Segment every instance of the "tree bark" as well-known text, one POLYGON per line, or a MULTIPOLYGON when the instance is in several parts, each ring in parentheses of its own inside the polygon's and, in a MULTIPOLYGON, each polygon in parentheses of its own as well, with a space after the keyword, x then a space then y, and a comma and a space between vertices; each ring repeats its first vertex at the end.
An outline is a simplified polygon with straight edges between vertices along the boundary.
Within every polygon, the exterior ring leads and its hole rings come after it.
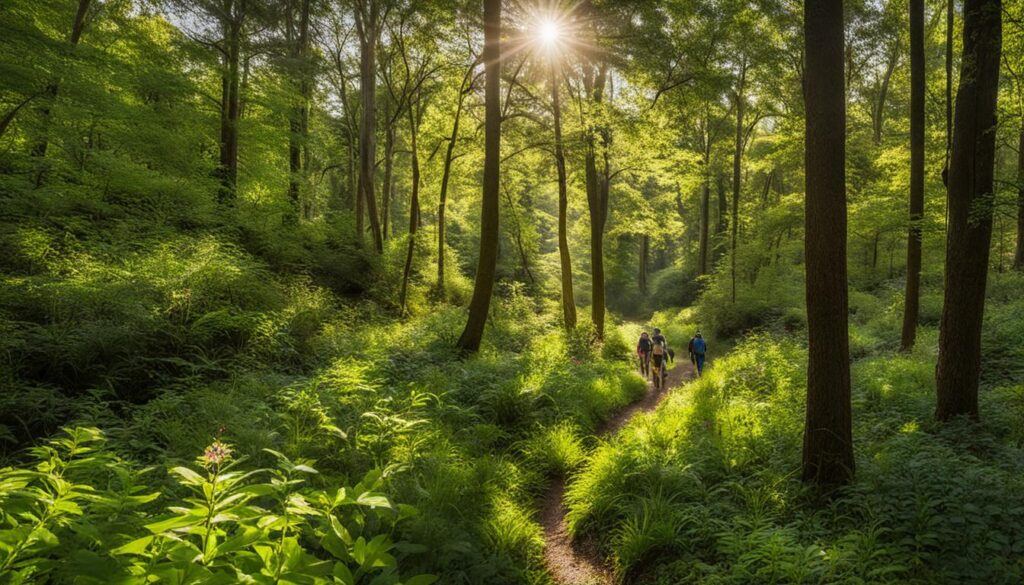
POLYGON ((1024 271, 1024 120, 1022 120, 1022 126, 1019 133, 1017 178, 1018 184, 1017 227, 1017 236, 1014 263, 1014 269, 1018 271, 1024 271))
POLYGON ((463 78, 460 88, 458 101, 451 132, 449 138, 444 161, 438 208, 438 253, 437 288, 438 292, 443 292, 445 286, 446 206, 451 167, 453 160, 454 152, 458 137, 460 121, 465 98, 471 90, 473 72, 478 62, 474 61, 468 68, 463 78))
POLYGON ((640 249, 639 284, 640 292, 646 295, 648 291, 648 271, 649 261, 650 239, 649 235, 645 233, 641 236, 640 249))
MULTIPOLYGON (((396 135, 394 124, 388 124, 385 130, 384 165, 384 174, 382 188, 382 203, 380 211, 381 219, 380 217, 382 239, 386 241, 390 237, 391 210, 394 186, 393 184, 394 168, 394 155, 396 135)), ((390 113, 386 118, 391 119, 390 113)))
POLYGON ((296 29, 294 9, 290 6, 286 16, 288 33, 292 46, 292 67, 298 69, 293 72, 295 86, 298 92, 298 102, 293 107, 290 113, 289 124, 289 177, 288 196, 293 208, 293 213, 290 217, 297 220, 302 212, 301 191, 302 174, 305 169, 303 158, 303 150, 308 151, 308 117, 310 85, 309 76, 309 42, 310 0, 300 0, 298 8, 298 24, 296 29))
POLYGON ((236 12, 229 12, 225 25, 224 43, 225 47, 224 68, 222 79, 222 102, 220 132, 221 136, 220 147, 219 173, 221 182, 220 195, 221 202, 230 202, 235 199, 238 167, 238 124, 240 117, 239 75, 241 46, 241 35, 242 17, 236 12))
POLYGON ((501 15, 501 0, 484 0, 484 44, 483 57, 485 68, 485 156, 482 192, 480 249, 475 279, 474 292, 470 303, 467 324, 457 343, 457 348, 463 352, 477 352, 480 348, 493 290, 497 262, 499 225, 501 114, 501 15))
POLYGON ((0 138, 2 138, 8 128, 22 108, 41 95, 42 94, 36 93, 27 97, 8 112, 0 121, 0 138))
POLYGON ((505 194, 506 202, 514 231, 514 238, 519 256, 523 274, 528 278, 531 284, 535 284, 536 281, 530 267, 529 258, 523 240, 522 227, 519 220, 515 202, 512 197, 508 189, 507 183, 502 182, 502 190, 505 194))
MULTIPOLYGON (((378 0, 359 0, 355 10, 355 18, 360 41, 360 80, 361 106, 359 165, 359 189, 370 225, 375 250, 379 253, 383 251, 383 242, 381 226, 377 208, 375 183, 376 131, 376 47, 380 32, 380 8, 378 0)), ((359 238, 363 238, 363 233, 360 229, 359 238)))
POLYGON ((358 141, 358 123, 353 106, 349 98, 347 80, 344 73, 344 68, 339 57, 336 57, 336 66, 340 79, 340 95, 345 121, 345 129, 348 142, 346 155, 347 175, 347 185, 350 207, 356 213, 357 233, 362 235, 363 227, 362 200, 356 190, 357 185, 356 176, 358 141))
POLYGON ((944 185, 947 189, 946 212, 946 223, 948 228, 949 197, 948 190, 948 174, 952 147, 953 131, 953 66, 954 48, 955 0, 948 0, 946 6, 945 68, 946 72, 945 106, 946 114, 946 147, 945 160, 942 175, 944 185))
POLYGON ((710 217, 709 209, 710 205, 710 191, 709 178, 705 177, 701 195, 700 210, 699 242, 698 259, 698 276, 702 276, 708 273, 709 221, 710 217))
POLYGON ((419 224, 420 208, 419 199, 420 171, 417 140, 419 123, 417 119, 418 104, 410 103, 408 113, 410 132, 411 165, 412 169, 412 187, 410 199, 409 238, 402 283, 400 291, 400 305, 403 315, 407 309, 407 295, 417 238, 417 231, 419 224))
POLYGON ((911 149, 909 215, 910 223, 908 235, 906 287, 904 314, 901 339, 901 350, 907 351, 913 348, 917 331, 922 263, 922 233, 921 224, 924 209, 925 87, 924 16, 924 0, 910 0, 910 62, 911 92, 910 133, 911 149))
MULTIPOLYGON (((607 151, 609 139, 607 131, 600 131, 591 127, 587 134, 587 141, 585 155, 585 175, 590 223, 592 290, 591 314, 598 339, 604 339, 605 297, 605 281, 603 257, 603 239, 606 216, 608 192, 608 156, 607 151), (600 177, 597 167, 597 152, 596 135, 601 134, 604 152, 604 177, 600 177)), ((590 100, 595 104, 602 104, 604 87, 607 81, 607 65, 602 63, 595 76, 592 64, 587 63, 584 78, 585 89, 590 100)))
POLYGON ((698 277, 708 274, 708 249, 710 228, 709 224, 710 214, 710 159, 711 147, 710 132, 707 127, 710 123, 709 117, 705 122, 705 131, 703 161, 703 177, 700 208, 698 263, 698 277))
POLYGON ((845 183, 845 113, 843 0, 807 0, 804 4, 804 29, 806 48, 806 81, 805 85, 806 123, 805 165, 806 173, 805 249, 806 265, 806 299, 808 323, 808 382, 802 477, 805 482, 827 487, 848 483, 854 476, 851 420, 846 240, 847 222, 845 183))
POLYGON ((736 120, 733 171, 733 189, 731 219, 731 238, 730 253, 731 275, 731 302, 736 303, 736 269, 739 216, 738 210, 741 187, 741 165, 744 146, 745 85, 747 70, 747 61, 744 55, 741 65, 740 74, 735 95, 736 109, 736 120))
MULTIPOLYGON (((40 112, 43 118, 44 135, 32 150, 32 155, 39 158, 45 157, 49 145, 48 137, 45 132, 48 128, 51 111, 51 107, 58 97, 59 91, 59 80, 55 79, 47 87, 44 93, 47 99, 40 112)), ((72 29, 68 38, 68 43, 73 50, 79 43, 85 27, 85 20, 92 0, 79 0, 72 29)), ((37 185, 42 181, 43 171, 37 176, 37 185)), ((17 113, 17 108, 13 111, 17 113)))
POLYGON ((981 335, 992 230, 996 112, 1001 44, 1001 0, 966 0, 964 6, 963 56, 955 112, 954 132, 949 174, 949 228, 947 238, 944 305, 940 324, 939 351, 936 373, 937 404, 936 417, 942 421, 961 415, 978 416, 978 391, 981 351, 981 335))
POLYGON ((879 94, 876 101, 873 105, 872 117, 873 141, 876 146, 881 145, 884 122, 885 105, 887 98, 888 89, 890 84, 892 75, 899 61, 899 45, 895 44, 887 64, 879 90, 879 94))
POLYGON ((561 107, 557 56, 552 53, 550 67, 550 76, 554 130, 554 153, 556 163, 559 197, 558 239, 561 273, 561 289, 563 316, 563 322, 566 329, 572 329, 576 326, 577 320, 574 292, 571 259, 568 241, 567 228, 567 181, 565 160, 562 140, 561 107))

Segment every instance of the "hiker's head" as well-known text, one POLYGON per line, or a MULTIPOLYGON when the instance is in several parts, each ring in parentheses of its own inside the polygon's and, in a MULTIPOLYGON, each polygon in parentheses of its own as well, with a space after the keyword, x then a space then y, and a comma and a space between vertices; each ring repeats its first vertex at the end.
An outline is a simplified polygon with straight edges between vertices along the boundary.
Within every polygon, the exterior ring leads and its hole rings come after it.
POLYGON ((661 330, 658 328, 654 328, 653 331, 654 334, 657 335, 661 333, 661 330))
POLYGON ((700 338, 702 337, 702 335, 700 331, 697 331, 695 335, 695 337, 700 338))
POLYGON ((646 338, 648 337, 648 333, 645 331, 644 330, 641 334, 641 338, 646 338))

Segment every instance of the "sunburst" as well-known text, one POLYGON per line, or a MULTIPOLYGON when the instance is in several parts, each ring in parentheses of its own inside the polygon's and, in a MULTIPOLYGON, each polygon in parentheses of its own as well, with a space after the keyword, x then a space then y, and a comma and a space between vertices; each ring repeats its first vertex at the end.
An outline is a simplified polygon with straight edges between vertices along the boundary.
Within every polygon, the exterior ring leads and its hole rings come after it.
POLYGON ((507 58, 522 52, 542 51, 552 58, 561 58, 571 53, 593 52, 597 50, 593 37, 594 33, 592 27, 587 26, 589 16, 583 11, 584 0, 522 0, 513 10, 513 17, 520 25, 509 27, 510 37, 503 50, 503 56, 507 58))

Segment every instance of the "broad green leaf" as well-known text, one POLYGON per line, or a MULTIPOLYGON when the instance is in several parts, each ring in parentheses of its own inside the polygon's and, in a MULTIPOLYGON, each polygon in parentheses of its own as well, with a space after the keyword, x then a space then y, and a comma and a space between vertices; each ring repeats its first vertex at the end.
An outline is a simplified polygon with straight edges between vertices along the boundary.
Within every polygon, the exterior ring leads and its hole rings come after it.
POLYGON ((139 538, 113 550, 113 554, 138 555, 144 554, 146 550, 153 541, 156 536, 150 535, 139 538))

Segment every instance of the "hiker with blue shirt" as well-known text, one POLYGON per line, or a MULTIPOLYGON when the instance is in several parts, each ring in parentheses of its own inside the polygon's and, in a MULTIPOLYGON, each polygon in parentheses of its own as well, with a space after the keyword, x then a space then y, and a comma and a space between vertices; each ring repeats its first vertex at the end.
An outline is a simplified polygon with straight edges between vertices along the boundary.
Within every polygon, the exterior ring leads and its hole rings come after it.
POLYGON ((698 376, 702 375, 705 359, 705 355, 707 351, 707 344, 698 330, 695 335, 689 342, 688 346, 691 362, 696 366, 697 370, 698 376))

